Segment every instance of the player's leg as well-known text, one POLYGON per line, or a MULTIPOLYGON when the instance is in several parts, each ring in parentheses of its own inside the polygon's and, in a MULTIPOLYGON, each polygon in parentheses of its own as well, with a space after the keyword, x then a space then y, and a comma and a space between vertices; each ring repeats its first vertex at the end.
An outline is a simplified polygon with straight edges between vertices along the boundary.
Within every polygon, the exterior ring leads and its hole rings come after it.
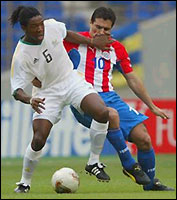
POLYGON ((143 123, 141 123, 137 125, 131 130, 129 138, 137 147, 138 153, 137 152, 138 161, 140 164, 142 168, 147 174, 151 180, 151 183, 147 186, 145 187, 151 187, 152 184, 153 186, 153 180, 155 176, 155 154, 151 143, 151 139, 148 133, 147 134, 147 130, 143 123))
POLYGON ((132 156, 129 150, 123 135, 122 131, 119 126, 119 124, 116 119, 119 118, 116 114, 117 112, 115 109, 111 108, 109 108, 109 120, 110 124, 109 129, 107 134, 107 138, 109 141, 113 146, 117 152, 119 156, 121 163, 124 169, 124 173, 126 171, 131 179, 138 184, 145 185, 149 183, 150 181, 149 177, 147 175, 141 168, 138 162, 137 164, 135 160, 132 156))
POLYGON ((81 108, 83 112, 88 114, 89 116, 93 117, 90 128, 90 138, 91 142, 90 155, 88 162, 85 168, 86 172, 87 172, 96 176, 98 180, 105 181, 109 181, 110 177, 108 176, 104 170, 105 165, 99 162, 99 158, 103 147, 107 132, 108 127, 109 113, 109 112, 103 101, 101 99, 96 93, 92 93, 84 97, 84 98, 81 103, 81 108))
POLYGON ((108 126, 109 111, 104 103, 95 90, 94 90, 92 85, 86 82, 84 76, 80 76, 77 71, 73 70, 73 74, 69 77, 73 80, 69 86, 69 90, 67 94, 67 104, 72 105, 78 110, 81 112, 84 112, 91 116, 95 120, 92 120, 90 131, 90 135, 91 145, 90 155, 91 159, 89 159, 89 163, 93 163, 91 168, 89 165, 89 170, 86 164, 86 171, 96 176, 98 180, 109 181, 110 177, 104 172, 104 166, 100 164, 99 160, 99 156, 102 150, 104 142, 106 137, 108 126))
POLYGON ((139 124, 133 128, 130 134, 130 140, 134 143, 136 144, 138 151, 138 155, 137 153, 138 158, 138 162, 139 162, 142 168, 147 174, 151 180, 151 183, 142 187, 146 190, 167 191, 173 190, 175 189, 166 186, 161 183, 160 182, 159 180, 155 178, 155 153, 152 146, 151 139, 146 128, 143 123, 141 123, 139 124))
POLYGON ((22 172, 22 176, 17 188, 16 187, 15 192, 21 192, 23 193, 28 192, 31 186, 31 181, 33 173, 41 155, 43 147, 44 147, 47 139, 50 133, 50 131, 54 124, 58 122, 61 118, 62 100, 56 96, 55 95, 51 96, 51 92, 49 88, 48 90, 42 91, 39 92, 35 94, 35 96, 46 97, 45 104, 45 110, 40 114, 39 114, 35 112, 33 114, 33 137, 31 142, 28 146, 24 156, 23 167, 22 172), (26 190, 25 186, 28 186, 27 190, 26 190))
POLYGON ((109 128, 107 136, 108 141, 111 143, 117 152, 119 156, 123 167, 127 169, 132 169, 132 167, 136 162, 133 157, 132 157, 128 148, 122 132, 119 125, 119 117, 118 113, 115 109, 108 107, 109 111, 109 128))
POLYGON ((50 121, 43 119, 37 119, 33 120, 33 132, 34 132, 33 136, 32 141, 28 146, 25 153, 23 163, 22 175, 21 179, 19 183, 17 183, 17 187, 15 190, 16 193, 25 193, 29 191, 30 189, 31 181, 34 170, 38 162, 42 152, 42 148, 44 147, 47 138, 53 125, 52 124, 50 121))
MULTIPOLYGON (((91 173, 91 170, 95 168, 95 172, 96 172, 98 165, 104 167, 106 166, 104 164, 99 162, 99 158, 103 147, 101 147, 100 151, 94 152, 93 152, 96 147, 98 142, 100 142, 99 134, 100 130, 98 129, 99 130, 94 129, 94 131, 90 129, 91 139, 91 151, 89 159, 85 169, 87 172, 91 173)), ((108 108, 109 112, 109 127, 111 126, 112 128, 117 129, 119 128, 119 119, 117 111, 111 108, 108 108)), ((103 146, 105 138, 106 137, 103 137, 101 142, 101 146, 103 146)), ((100 180, 104 181, 103 180, 104 176, 102 176, 100 180)), ((109 179, 108 177, 104 180, 108 181, 109 179)))
POLYGON ((143 121, 145 121, 148 117, 138 112, 127 104, 121 100, 121 99, 117 94, 116 103, 112 102, 113 107, 117 109, 119 113, 120 119, 120 126, 122 131, 124 135, 124 138, 130 142, 135 141, 133 142, 137 145, 138 151, 138 161, 142 168, 144 172, 146 172, 150 179, 151 179, 151 182, 148 187, 148 185, 144 186, 144 189, 148 189, 148 190, 155 188, 154 190, 170 190, 173 188, 169 188, 161 184, 158 180, 154 178, 155 174, 155 156, 150 137, 145 126, 143 125, 143 121), (153 188, 152 187, 153 184, 153 188))

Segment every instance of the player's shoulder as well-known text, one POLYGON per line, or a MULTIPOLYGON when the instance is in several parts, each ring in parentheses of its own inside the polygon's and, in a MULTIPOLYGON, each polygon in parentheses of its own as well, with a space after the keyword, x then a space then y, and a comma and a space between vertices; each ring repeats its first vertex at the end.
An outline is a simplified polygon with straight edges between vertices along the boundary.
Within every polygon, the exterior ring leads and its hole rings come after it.
POLYGON ((31 60, 31 56, 34 55, 33 51, 30 50, 32 49, 26 48, 26 46, 20 39, 19 42, 18 42, 14 52, 13 55, 13 62, 15 63, 19 63, 17 64, 21 63, 22 64, 27 63, 31 60))
POLYGON ((14 55, 18 58, 19 57, 23 57, 23 58, 27 56, 29 52, 27 52, 27 49, 26 49, 24 44, 22 40, 20 39, 18 42, 14 52, 14 55))
POLYGON ((23 67, 26 66, 26 62, 27 64, 29 60, 29 56, 25 53, 21 51, 22 52, 19 51, 13 54, 13 56, 12 61, 15 68, 23 67))
POLYGON ((49 18, 51 19, 45 19, 44 21, 44 25, 48 27, 57 26, 55 25, 59 26, 57 25, 64 26, 66 25, 62 22, 60 22, 53 18, 49 18))
POLYGON ((116 40, 111 44, 114 48, 120 49, 124 49, 125 48, 123 44, 119 41, 113 38, 110 39, 116 40))

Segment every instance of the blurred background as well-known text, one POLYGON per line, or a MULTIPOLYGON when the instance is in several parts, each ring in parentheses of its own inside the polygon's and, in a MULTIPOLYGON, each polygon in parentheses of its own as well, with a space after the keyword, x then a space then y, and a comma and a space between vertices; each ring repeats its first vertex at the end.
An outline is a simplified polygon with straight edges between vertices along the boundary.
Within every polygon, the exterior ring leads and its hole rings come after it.
MULTIPOLYGON (((32 117, 32 111, 29 105, 25 105, 19 102, 14 101, 10 93, 10 69, 12 56, 16 45, 19 39, 23 34, 18 23, 12 28, 8 21, 9 16, 18 5, 34 6, 41 12, 44 18, 54 18, 65 23, 68 30, 79 31, 88 31, 90 18, 93 12, 97 7, 104 6, 112 8, 117 16, 117 20, 112 32, 113 37, 124 44, 129 54, 134 70, 143 81, 147 89, 155 104, 166 111, 170 115, 170 120, 163 120, 153 115, 149 110, 130 90, 121 74, 114 68, 112 82, 116 90, 123 99, 133 107, 139 111, 149 116, 149 118, 146 122, 156 153, 176 153, 176 1, 75 1, 74 3, 71 1, 1 1, 1 157, 22 157, 27 146, 31 139, 32 135, 31 121, 32 117)), ((64 110, 62 119, 53 129, 47 141, 44 152, 44 156, 70 156, 74 155, 83 156, 88 156, 90 146, 88 130, 76 122, 68 107, 64 110)), ((106 140, 102 154, 106 155, 116 154, 106 140)), ((128 144, 133 154, 136 153, 136 148, 132 144, 128 144)), ((28 93, 32 88, 27 88, 28 93)))

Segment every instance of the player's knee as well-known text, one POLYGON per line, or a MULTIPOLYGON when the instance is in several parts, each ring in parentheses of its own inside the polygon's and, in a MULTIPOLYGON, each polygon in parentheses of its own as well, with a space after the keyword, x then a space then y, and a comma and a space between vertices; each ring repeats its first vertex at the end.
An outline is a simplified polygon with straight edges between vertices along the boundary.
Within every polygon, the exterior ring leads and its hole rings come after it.
POLYGON ((112 108, 108 107, 109 113, 109 128, 114 129, 118 129, 120 125, 119 116, 118 112, 116 112, 118 111, 112 108))
POLYGON ((149 135, 148 134, 144 135, 144 136, 138 145, 138 149, 142 150, 143 151, 149 151, 152 147, 151 139, 149 135))
POLYGON ((95 120, 101 123, 105 123, 109 121, 109 112, 107 108, 105 106, 105 109, 99 110, 100 111, 96 113, 94 117, 95 120))
POLYGON ((38 151, 42 149, 44 146, 46 142, 46 140, 42 135, 44 134, 41 134, 35 133, 33 137, 32 144, 32 148, 34 151, 38 151))

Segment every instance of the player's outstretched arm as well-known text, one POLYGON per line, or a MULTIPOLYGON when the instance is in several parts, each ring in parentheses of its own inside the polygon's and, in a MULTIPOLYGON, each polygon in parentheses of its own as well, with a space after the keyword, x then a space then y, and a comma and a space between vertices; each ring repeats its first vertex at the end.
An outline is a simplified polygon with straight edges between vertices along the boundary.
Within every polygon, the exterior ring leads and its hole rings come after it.
POLYGON ((128 85, 131 89, 136 95, 138 97, 144 102, 155 115, 159 116, 164 119, 169 119, 168 115, 162 110, 155 105, 152 100, 150 96, 147 91, 142 82, 136 75, 134 72, 129 72, 131 73, 124 74, 124 78, 125 77, 128 84, 128 85))
POLYGON ((95 47, 102 50, 106 50, 110 48, 106 45, 108 45, 115 41, 114 40, 110 40, 110 39, 109 35, 100 35, 93 38, 88 38, 77 33, 72 31, 67 31, 67 35, 65 39, 66 41, 77 44, 84 44, 89 45, 93 47, 95 47))

